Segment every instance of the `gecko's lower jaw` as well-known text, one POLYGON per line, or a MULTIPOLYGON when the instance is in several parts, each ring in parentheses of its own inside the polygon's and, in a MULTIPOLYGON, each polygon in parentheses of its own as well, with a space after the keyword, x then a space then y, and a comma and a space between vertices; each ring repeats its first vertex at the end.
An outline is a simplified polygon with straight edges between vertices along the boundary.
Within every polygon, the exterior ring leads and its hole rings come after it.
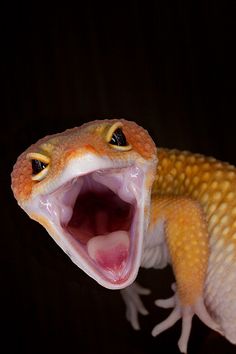
POLYGON ((113 289, 125 287, 135 280, 140 263, 144 223, 144 208, 145 204, 144 183, 144 171, 135 165, 130 167, 100 169, 78 176, 74 176, 53 191, 40 197, 37 209, 41 210, 42 217, 47 218, 47 230, 60 246, 71 258, 75 263, 99 283, 105 287, 113 289))

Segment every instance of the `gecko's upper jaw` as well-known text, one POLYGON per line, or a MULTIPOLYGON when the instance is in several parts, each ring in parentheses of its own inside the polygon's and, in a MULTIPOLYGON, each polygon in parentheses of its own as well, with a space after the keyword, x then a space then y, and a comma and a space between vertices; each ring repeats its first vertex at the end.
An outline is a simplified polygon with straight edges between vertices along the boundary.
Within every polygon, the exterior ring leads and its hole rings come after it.
MULTIPOLYGON (((143 170, 135 165, 123 168, 110 168, 93 171, 79 176, 75 176, 64 183, 52 193, 41 196, 40 201, 40 207, 47 216, 60 239, 58 243, 76 264, 101 284, 109 288, 120 288, 133 281, 136 276, 139 265, 142 243, 143 229, 144 197, 143 193, 144 175, 143 170)), ((53 231, 48 230, 53 237, 53 231)))

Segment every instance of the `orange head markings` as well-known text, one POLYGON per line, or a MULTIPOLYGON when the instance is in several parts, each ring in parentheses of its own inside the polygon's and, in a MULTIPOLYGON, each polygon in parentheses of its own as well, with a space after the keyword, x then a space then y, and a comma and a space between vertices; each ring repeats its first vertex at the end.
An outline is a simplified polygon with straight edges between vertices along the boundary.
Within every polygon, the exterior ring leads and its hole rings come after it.
POLYGON ((43 138, 26 150, 18 159, 13 169, 12 176, 12 188, 19 205, 34 219, 43 225, 60 246, 80 268, 87 272, 98 282, 105 287, 114 289, 125 287, 134 281, 140 265, 144 232, 147 228, 149 216, 147 212, 150 208, 152 184, 155 176, 157 159, 155 145, 148 133, 134 122, 114 119, 115 120, 98 120, 64 132, 43 138))
POLYGON ((17 200, 21 202, 30 198, 33 189, 37 189, 40 185, 45 186, 57 176, 63 169, 70 159, 90 153, 116 160, 133 159, 142 158, 146 160, 156 159, 156 148, 148 133, 134 122, 114 119, 115 120, 99 120, 87 123, 79 127, 69 129, 64 132, 45 137, 31 146, 23 153, 19 157, 13 169, 12 176, 12 189, 17 200))

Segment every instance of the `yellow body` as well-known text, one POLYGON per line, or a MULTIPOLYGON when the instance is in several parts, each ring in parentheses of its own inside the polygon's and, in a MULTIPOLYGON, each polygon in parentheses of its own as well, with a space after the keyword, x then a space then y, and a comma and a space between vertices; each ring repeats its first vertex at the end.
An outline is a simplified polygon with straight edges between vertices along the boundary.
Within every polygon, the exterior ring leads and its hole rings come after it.
POLYGON ((194 304, 199 296, 203 292, 203 288, 206 272, 209 252, 208 245, 208 233, 206 220, 200 206, 195 202, 190 199, 180 197, 159 197, 154 195, 150 227, 151 229, 157 220, 163 217, 164 221, 167 243, 178 288, 178 294, 183 304, 188 305, 194 304))
POLYGON ((180 297, 183 303, 193 303, 198 296, 203 293, 204 300, 213 316, 220 324, 224 332, 226 327, 232 328, 228 337, 232 342, 236 342, 236 282, 235 270, 236 258, 236 170, 234 166, 202 155, 166 149, 158 149, 158 165, 156 179, 153 186, 151 226, 162 214, 166 219, 166 233, 169 251, 175 274, 180 297))

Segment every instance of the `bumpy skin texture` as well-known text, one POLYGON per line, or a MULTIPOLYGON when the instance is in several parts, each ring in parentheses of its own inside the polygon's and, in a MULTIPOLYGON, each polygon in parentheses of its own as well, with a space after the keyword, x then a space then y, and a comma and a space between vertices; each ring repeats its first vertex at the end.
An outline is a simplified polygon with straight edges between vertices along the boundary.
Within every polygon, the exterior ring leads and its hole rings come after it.
POLYGON ((134 122, 114 119, 114 120, 93 121, 76 128, 66 130, 65 132, 51 135, 39 140, 36 144, 31 145, 25 152, 20 155, 13 169, 12 176, 12 187, 15 198, 21 203, 31 198, 34 188, 34 193, 39 193, 46 190, 49 184, 53 184, 54 180, 61 172, 66 164, 74 157, 79 155, 82 156, 90 152, 101 156, 105 156, 111 159, 121 160, 124 159, 124 153, 121 151, 113 151, 104 144, 104 139, 111 124, 118 122, 123 122, 123 130, 127 139, 133 148, 129 155, 131 158, 135 151, 145 159, 151 159, 156 152, 155 146, 146 131, 134 122), (47 178, 39 184, 32 180, 32 171, 31 162, 26 159, 26 155, 31 152, 38 152, 50 157, 52 162, 50 168, 47 178))
POLYGON ((193 202, 189 199, 176 197, 162 197, 154 194, 151 218, 150 224, 154 224, 157 218, 166 220, 165 225, 165 230, 168 247, 178 287, 178 295, 183 305, 191 305, 195 303, 198 297, 203 291, 203 286, 205 278, 208 258, 209 253, 207 224, 203 213, 200 206, 193 202))
MULTIPOLYGON (((174 254, 173 258, 174 268, 178 268, 176 276, 179 277, 178 272, 187 276, 197 269, 196 265, 200 266, 199 270, 201 271, 201 265, 206 262, 206 255, 208 251, 206 247, 207 241, 210 255, 204 285, 204 299, 208 309, 217 322, 220 326, 223 333, 231 342, 236 343, 236 229, 236 170, 234 166, 200 155, 174 150, 158 149, 158 155, 159 161, 157 171, 157 177, 153 187, 153 191, 154 195, 162 196, 171 196, 173 204, 176 196, 184 196, 197 201, 201 207, 206 221, 208 230, 207 239, 205 238, 204 223, 202 232, 199 231, 198 237, 193 237, 189 229, 189 239, 184 242, 183 235, 178 237, 178 241, 172 240, 173 245, 170 243, 170 250, 174 254), (189 262, 182 270, 182 253, 184 249, 189 256, 189 262), (182 242, 179 248, 177 242, 182 242)), ((190 215, 189 211, 185 211, 188 215, 183 222, 184 229, 187 226, 190 215)), ((196 229, 196 222, 189 226, 196 229)))
MULTIPOLYGON (((146 183, 147 191, 153 182, 150 210, 146 210, 145 221, 150 217, 149 228, 144 241, 142 266, 161 268, 169 261, 172 265, 176 279, 177 291, 177 298, 162 302, 163 307, 177 307, 172 317, 161 326, 157 326, 153 333, 158 334, 182 317, 184 322, 180 347, 181 351, 185 352, 191 324, 191 317, 195 312, 210 327, 215 328, 208 314, 214 319, 218 326, 217 330, 227 337, 231 342, 236 343, 236 192, 236 168, 230 165, 204 156, 173 150, 156 148, 146 131, 135 123, 122 120, 105 120, 91 122, 79 128, 70 129, 63 133, 50 136, 40 140, 24 152, 18 159, 12 173, 12 189, 19 204, 23 207, 39 194, 48 192, 54 188, 62 171, 71 159, 76 156, 81 156, 90 153, 117 161, 133 161, 141 157, 142 161, 154 161, 158 157, 158 165, 154 182, 152 172, 146 183), (104 138, 110 125, 119 121, 123 122, 123 131, 132 149, 126 152, 113 150, 104 143, 104 138), (50 167, 47 177, 39 183, 32 180, 32 169, 30 161, 26 159, 26 155, 31 152, 41 153, 50 158, 50 167), (163 232, 166 247, 160 248, 162 254, 159 258, 158 247, 163 232), (151 234, 154 229, 155 236, 155 240, 151 239, 151 234), (156 246, 157 252, 152 250, 156 246)), ((42 224, 47 222, 38 219, 42 224)), ((32 217, 37 220, 37 214, 32 217)))

